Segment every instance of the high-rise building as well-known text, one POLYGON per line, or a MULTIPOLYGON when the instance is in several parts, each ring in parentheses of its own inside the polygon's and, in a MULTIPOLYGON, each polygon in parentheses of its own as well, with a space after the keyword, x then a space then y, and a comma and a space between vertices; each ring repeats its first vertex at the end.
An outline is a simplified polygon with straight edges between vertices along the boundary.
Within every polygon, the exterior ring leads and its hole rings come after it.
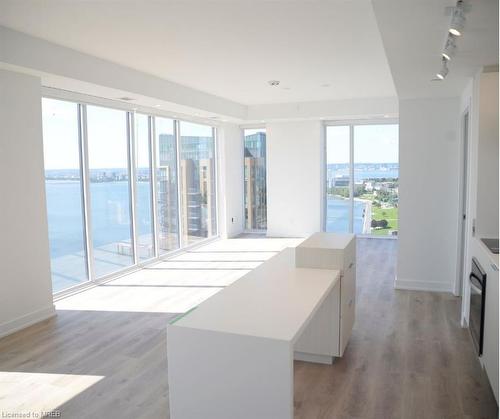
POLYGON ((263 132, 259 132, 245 136, 244 145, 244 183, 245 205, 245 213, 246 229, 251 230, 265 230, 267 227, 267 202, 266 179, 266 134, 263 132))
POLYGON ((183 229, 187 242, 195 241, 199 238, 209 237, 216 233, 215 176, 213 137, 181 136, 181 143, 180 177, 181 199, 183 200, 181 217, 183 229))
POLYGON ((175 249, 177 246, 178 223, 177 210, 177 190, 176 169, 177 161, 175 139, 173 135, 169 134, 161 134, 159 138, 157 174, 157 207, 160 249, 175 249))

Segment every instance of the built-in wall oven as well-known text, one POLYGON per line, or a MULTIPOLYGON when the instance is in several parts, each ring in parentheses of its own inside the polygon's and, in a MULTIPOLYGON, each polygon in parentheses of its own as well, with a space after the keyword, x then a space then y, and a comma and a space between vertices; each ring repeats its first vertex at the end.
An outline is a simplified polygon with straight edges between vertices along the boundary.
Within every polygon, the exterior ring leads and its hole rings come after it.
POLYGON ((469 278, 470 284, 470 306, 469 329, 478 355, 481 356, 483 351, 484 327, 484 318, 486 289, 486 279, 487 275, 476 258, 473 257, 471 271, 469 278))

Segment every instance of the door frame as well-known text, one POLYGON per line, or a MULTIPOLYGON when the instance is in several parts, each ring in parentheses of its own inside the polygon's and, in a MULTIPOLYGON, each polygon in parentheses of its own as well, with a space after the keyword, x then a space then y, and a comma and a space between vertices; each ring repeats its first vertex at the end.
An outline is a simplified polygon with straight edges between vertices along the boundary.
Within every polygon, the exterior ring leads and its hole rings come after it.
POLYGON ((458 223, 457 263, 457 271, 453 291, 453 295, 462 297, 463 293, 463 288, 466 276, 468 248, 469 246, 469 238, 467 233, 468 227, 469 211, 468 204, 470 195, 469 192, 470 156, 471 120, 470 105, 467 105, 460 115, 459 132, 460 133, 459 144, 460 149, 459 154, 460 161, 459 188, 458 223), (467 124, 464 122, 467 116, 467 124))

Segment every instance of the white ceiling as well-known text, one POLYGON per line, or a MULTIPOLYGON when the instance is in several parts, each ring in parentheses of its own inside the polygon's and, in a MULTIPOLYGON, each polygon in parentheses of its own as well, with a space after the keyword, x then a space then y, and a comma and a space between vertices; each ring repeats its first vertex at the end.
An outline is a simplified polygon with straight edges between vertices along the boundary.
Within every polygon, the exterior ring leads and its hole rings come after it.
POLYGON ((456 55, 449 64, 449 73, 444 81, 432 81, 441 65, 441 55, 451 21, 450 8, 456 4, 456 0, 373 0, 373 6, 399 98, 424 97, 451 97, 460 95, 469 79, 483 66, 498 65, 498 41, 499 37, 498 28, 499 4, 498 0, 465 0, 467 12, 465 28, 462 36, 458 38, 456 55))
POLYGON ((370 0, 280 0, 276 1, 246 0, 205 1, 201 0, 167 1, 134 1, 0 0, 0 24, 7 27, 190 87, 247 105, 258 104, 315 101, 381 97, 394 97, 396 93, 370 0), (268 87, 267 80, 276 79, 282 81, 278 88, 268 87))

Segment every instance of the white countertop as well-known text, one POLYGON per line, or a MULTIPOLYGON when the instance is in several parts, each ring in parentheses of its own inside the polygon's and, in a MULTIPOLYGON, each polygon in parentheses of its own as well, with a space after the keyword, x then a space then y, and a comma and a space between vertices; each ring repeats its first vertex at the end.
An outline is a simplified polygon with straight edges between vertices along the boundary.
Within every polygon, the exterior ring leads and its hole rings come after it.
POLYGON ((342 234, 334 233, 319 232, 314 234, 300 244, 298 247, 318 248, 339 249, 345 249, 348 244, 355 238, 354 234, 342 234))
POLYGON ((486 254, 491 263, 493 263, 498 269, 499 267, 499 254, 496 254, 490 251, 490 250, 486 245, 481 239, 482 238, 490 238, 486 236, 484 237, 477 237, 477 236, 473 238, 475 239, 477 244, 484 254, 486 254))
POLYGON ((207 300, 185 315, 172 322, 175 326, 261 337, 293 342, 298 338, 310 319, 339 279, 339 271, 335 270, 295 268, 295 248, 287 248, 234 283, 207 300))

